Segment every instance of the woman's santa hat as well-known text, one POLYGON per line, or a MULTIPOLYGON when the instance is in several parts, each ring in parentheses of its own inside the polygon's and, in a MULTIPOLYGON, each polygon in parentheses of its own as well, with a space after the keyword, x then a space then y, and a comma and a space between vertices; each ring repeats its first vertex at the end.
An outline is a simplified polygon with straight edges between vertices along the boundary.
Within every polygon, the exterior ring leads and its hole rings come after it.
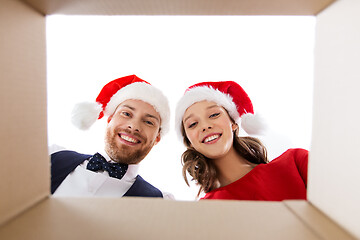
POLYGON ((161 118, 161 136, 168 132, 169 128, 170 111, 167 99, 160 90, 156 88, 149 83, 139 78, 135 75, 131 75, 120 78, 114 80, 105 85, 100 92, 95 102, 85 102, 75 105, 72 114, 72 123, 80 129, 85 130, 90 128, 92 124, 94 124, 97 119, 100 119, 104 116, 110 117, 115 111, 118 105, 124 101, 130 99, 141 100, 148 103, 154 107, 154 108, 159 114, 161 118))
POLYGON ((195 103, 205 100, 214 102, 226 109, 230 116, 247 134, 254 135, 261 134, 265 128, 265 125, 259 115, 255 115, 254 112, 252 102, 247 94, 240 85, 233 81, 220 81, 218 82, 202 82, 191 86, 186 90, 184 95, 179 101, 176 108, 175 119, 175 125, 178 136, 182 137, 181 127, 182 129, 182 120, 186 110, 189 107, 195 103))

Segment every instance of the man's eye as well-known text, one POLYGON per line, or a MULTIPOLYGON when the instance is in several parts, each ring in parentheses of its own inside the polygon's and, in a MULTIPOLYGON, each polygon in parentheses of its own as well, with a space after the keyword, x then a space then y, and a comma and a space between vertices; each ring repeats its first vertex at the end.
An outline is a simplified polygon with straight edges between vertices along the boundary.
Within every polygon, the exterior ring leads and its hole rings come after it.
POLYGON ((153 122, 146 120, 145 123, 149 125, 152 125, 153 127, 154 123, 153 122))
POLYGON ((196 126, 197 122, 195 122, 193 123, 188 126, 188 128, 192 128, 196 126))
POLYGON ((126 112, 122 112, 122 115, 129 117, 130 115, 130 113, 126 112))
POLYGON ((219 116, 221 114, 219 113, 213 113, 215 114, 211 114, 209 117, 209 118, 213 118, 219 116))

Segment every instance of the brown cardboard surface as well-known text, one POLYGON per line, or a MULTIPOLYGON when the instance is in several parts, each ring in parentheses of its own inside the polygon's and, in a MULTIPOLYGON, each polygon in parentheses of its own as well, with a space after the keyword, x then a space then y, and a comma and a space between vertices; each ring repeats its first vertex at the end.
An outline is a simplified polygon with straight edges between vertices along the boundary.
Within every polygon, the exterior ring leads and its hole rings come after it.
POLYGON ((95 0, 22 0, 28 3, 36 9, 46 14, 50 14, 91 15, 315 15, 335 0, 333 0, 241 0, 170 0, 102 0, 101 1, 95 0))
POLYGON ((23 3, 16 0, 0 0, 0 107, 2 115, 0 119, 0 197, 0 224, 22 211, 28 208, 41 199, 47 196, 49 191, 49 161, 47 156, 46 115, 46 73, 45 40, 45 18, 23 3))
POLYGON ((337 239, 345 240, 356 239, 346 231, 340 227, 328 217, 321 212, 310 203, 305 201, 284 201, 284 204, 296 215, 301 219, 302 219, 307 226, 314 231, 314 233, 322 239, 327 239, 332 240, 330 239, 339 240, 337 239))
POLYGON ((160 199, 140 198, 105 199, 95 198, 89 199, 49 198, 12 221, 0 229, 0 239, 124 239, 287 239, 320 239, 281 202, 216 201, 185 202, 169 201, 160 199))

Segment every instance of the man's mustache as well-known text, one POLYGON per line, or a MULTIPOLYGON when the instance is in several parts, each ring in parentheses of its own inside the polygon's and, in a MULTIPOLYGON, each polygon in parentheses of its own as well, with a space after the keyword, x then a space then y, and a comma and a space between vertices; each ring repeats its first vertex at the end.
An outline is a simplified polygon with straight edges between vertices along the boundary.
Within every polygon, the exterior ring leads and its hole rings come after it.
POLYGON ((117 133, 122 132, 126 132, 124 133, 130 134, 138 138, 140 138, 138 139, 142 142, 146 142, 146 140, 147 140, 145 136, 141 135, 139 132, 130 130, 131 129, 126 129, 120 128, 116 131, 117 133))

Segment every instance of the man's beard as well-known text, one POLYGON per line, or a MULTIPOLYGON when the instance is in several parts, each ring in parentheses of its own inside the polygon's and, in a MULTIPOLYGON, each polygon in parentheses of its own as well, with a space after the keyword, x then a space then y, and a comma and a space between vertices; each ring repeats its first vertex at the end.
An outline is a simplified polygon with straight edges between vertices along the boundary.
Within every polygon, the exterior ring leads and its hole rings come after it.
MULTIPOLYGON (((110 131, 106 131, 105 142, 105 151, 113 161, 120 163, 127 164, 137 164, 143 160, 150 151, 154 144, 149 144, 143 149, 133 150, 133 147, 122 144, 119 147, 117 144, 119 136, 118 134, 119 130, 118 129, 112 132, 110 131)), ((132 133, 128 130, 124 129, 126 130, 121 130, 122 132, 126 132, 134 135, 140 138, 142 142, 142 144, 146 144, 147 142, 145 138, 136 133, 132 133)))

